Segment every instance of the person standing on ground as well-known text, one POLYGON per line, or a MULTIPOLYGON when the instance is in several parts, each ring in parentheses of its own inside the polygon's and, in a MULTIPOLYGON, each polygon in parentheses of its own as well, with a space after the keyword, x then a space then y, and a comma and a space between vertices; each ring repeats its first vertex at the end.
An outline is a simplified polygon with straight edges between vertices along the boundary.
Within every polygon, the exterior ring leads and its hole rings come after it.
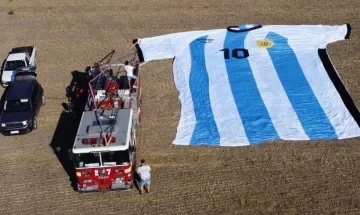
POLYGON ((150 192, 151 174, 150 175, 151 170, 150 166, 146 164, 144 158, 143 160, 142 158, 140 167, 137 168, 137 173, 138 173, 140 177, 140 181, 139 186, 140 194, 142 194, 145 186, 146 189, 147 194, 148 193, 150 192))

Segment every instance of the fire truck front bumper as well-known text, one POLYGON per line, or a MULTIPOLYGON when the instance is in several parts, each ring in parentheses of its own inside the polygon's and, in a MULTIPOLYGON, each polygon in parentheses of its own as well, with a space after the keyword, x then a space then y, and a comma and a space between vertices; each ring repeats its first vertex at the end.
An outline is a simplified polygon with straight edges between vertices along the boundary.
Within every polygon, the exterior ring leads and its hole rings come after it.
POLYGON ((110 185, 104 185, 92 184, 94 185, 80 184, 78 182, 78 191, 81 192, 95 192, 103 191, 122 190, 128 190, 132 188, 134 184, 130 183, 121 183, 115 182, 110 185))
POLYGON ((81 192, 97 192, 99 187, 98 185, 92 185, 82 184, 78 184, 78 191, 81 192))

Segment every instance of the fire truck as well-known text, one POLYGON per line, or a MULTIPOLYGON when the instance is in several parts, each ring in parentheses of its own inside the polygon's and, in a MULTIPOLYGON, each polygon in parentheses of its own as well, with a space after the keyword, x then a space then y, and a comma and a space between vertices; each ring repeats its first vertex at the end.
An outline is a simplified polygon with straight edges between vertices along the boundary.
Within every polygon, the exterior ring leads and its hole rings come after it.
POLYGON ((97 62, 93 68, 87 67, 85 71, 96 75, 96 77, 90 75, 88 83, 89 87, 89 94, 80 122, 71 153, 77 180, 77 191, 82 192, 116 190, 126 190, 131 189, 133 185, 136 162, 137 129, 141 115, 141 84, 139 63, 135 59, 134 68, 134 74, 137 75, 137 89, 130 86, 126 75, 113 74, 113 70, 123 71, 124 64, 120 63, 116 64, 109 64, 97 62), (91 73, 97 69, 97 73, 91 73))

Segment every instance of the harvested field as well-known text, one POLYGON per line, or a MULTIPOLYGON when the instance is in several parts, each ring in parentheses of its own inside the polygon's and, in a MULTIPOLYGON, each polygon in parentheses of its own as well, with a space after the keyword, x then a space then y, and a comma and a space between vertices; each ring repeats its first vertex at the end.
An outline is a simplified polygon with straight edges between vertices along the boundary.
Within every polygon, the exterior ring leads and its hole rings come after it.
POLYGON ((131 46, 132 39, 183 31, 219 28, 245 23, 274 24, 339 24, 350 23, 352 27, 351 39, 328 45, 328 52, 344 83, 356 104, 360 107, 360 1, 356 0, 330 1, 322 0, 288 1, 284 0, 272 1, 261 0, 197 1, 184 0, 180 1, 151 0, 147 1, 85 0, 70 1, 62 0, 1 0, 0 5, 0 59, 4 59, 11 48, 16 46, 35 45, 38 49, 38 78, 45 90, 47 104, 42 107, 38 120, 39 128, 30 134, 10 137, 0 136, 0 169, 2 173, 0 179, 0 214, 165 214, 360 214, 360 151, 359 138, 338 141, 296 142, 277 141, 256 146, 231 148, 197 147, 175 146, 171 144, 176 131, 180 109, 171 69, 171 60, 152 62, 143 66, 143 118, 140 129, 140 140, 138 148, 138 159, 144 158, 153 166, 152 193, 141 195, 134 189, 129 192, 118 192, 79 194, 72 189, 66 149, 72 144, 73 130, 77 128, 62 114, 61 102, 66 102, 65 88, 71 81, 71 71, 80 70, 98 60, 114 48, 118 54, 131 46), (12 8, 14 15, 8 14, 12 8), (56 155, 53 148, 58 150, 56 155))

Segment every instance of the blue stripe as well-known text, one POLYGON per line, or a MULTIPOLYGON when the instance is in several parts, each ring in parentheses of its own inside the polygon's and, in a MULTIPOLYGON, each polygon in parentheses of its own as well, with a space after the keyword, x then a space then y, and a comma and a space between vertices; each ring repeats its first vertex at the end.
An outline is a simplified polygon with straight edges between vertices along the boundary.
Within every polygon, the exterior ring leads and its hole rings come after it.
POLYGON ((247 29, 246 25, 242 24, 243 25, 239 25, 239 29, 242 30, 246 30, 247 29))
MULTIPOLYGON (((227 32, 224 47, 225 48, 230 50, 230 58, 226 60, 226 67, 230 84, 230 85, 237 109, 239 113, 247 136, 250 144, 255 144, 271 140, 274 140, 279 138, 277 133, 274 127, 268 112, 263 102, 247 58, 242 58, 240 59, 232 57, 232 50, 238 48, 244 48, 244 41, 248 32, 237 33, 227 32)), ((237 56, 243 56, 241 53, 237 56)))
POLYGON ((324 112, 304 75, 300 65, 294 52, 288 43, 287 38, 281 36, 271 31, 266 37, 274 42, 274 46, 268 49, 268 51, 283 87, 306 133, 311 140, 318 139, 332 139, 337 138, 336 132, 324 112))
POLYGON ((220 141, 220 137, 215 121, 211 107, 209 92, 209 79, 206 68, 205 59, 205 40, 208 38, 205 36, 197 39, 190 43, 191 63, 191 67, 189 81, 189 85, 193 103, 196 120, 194 131, 190 143, 192 145, 219 145, 220 141))

